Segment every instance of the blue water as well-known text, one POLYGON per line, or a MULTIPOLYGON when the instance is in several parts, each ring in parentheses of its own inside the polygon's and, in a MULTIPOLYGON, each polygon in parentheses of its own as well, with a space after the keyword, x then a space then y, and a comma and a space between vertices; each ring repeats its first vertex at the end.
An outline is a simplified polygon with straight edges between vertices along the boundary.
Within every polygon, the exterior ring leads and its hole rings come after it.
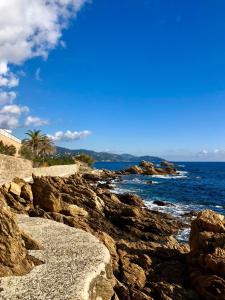
MULTIPOLYGON (((225 214, 225 163, 213 163, 181 162, 176 164, 180 174, 177 176, 148 176, 136 175, 124 176, 122 182, 116 182, 116 192, 134 192, 142 197, 150 208, 170 213, 177 216, 182 216, 183 214, 192 210, 196 210, 211 209, 222 214, 225 214), (176 206, 170 207, 159 207, 153 204, 153 200, 161 200, 173 203, 176 206), (154 182, 152 185, 146 184, 149 179, 154 182)), ((104 163, 96 163, 95 167, 99 169, 120 170, 135 164, 133 163, 104 163)))

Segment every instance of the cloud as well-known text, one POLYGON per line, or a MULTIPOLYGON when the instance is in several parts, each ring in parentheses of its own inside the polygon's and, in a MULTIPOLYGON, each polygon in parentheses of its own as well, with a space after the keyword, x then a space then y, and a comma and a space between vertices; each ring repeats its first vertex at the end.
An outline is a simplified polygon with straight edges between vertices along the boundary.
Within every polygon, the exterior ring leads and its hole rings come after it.
POLYGON ((27 106, 23 106, 21 107, 17 105, 6 105, 1 109, 0 110, 0 114, 13 114, 20 115, 21 113, 25 113, 29 112, 29 108, 27 106))
POLYGON ((12 63, 13 64, 20 64, 33 57, 40 56, 47 57, 50 50, 56 47, 62 35, 62 30, 67 27, 70 18, 75 17, 77 13, 87 1, 85 0, 4 0, 0 0, 0 7, 1 16, 0 21, 0 57, 1 65, 5 68, 4 64, 12 63))
POLYGON ((26 126, 30 126, 39 127, 45 125, 49 124, 48 123, 48 121, 46 120, 44 120, 38 117, 28 116, 25 121, 24 125, 26 126))
MULTIPOLYGON (((24 114, 28 112, 20 110, 20 113, 12 113, 12 110, 19 112, 19 110, 11 106, 11 113, 8 104, 12 105, 16 97, 16 93, 10 89, 14 88, 19 85, 18 71, 17 75, 13 74, 10 69, 10 65, 21 65, 27 60, 39 56, 45 59, 48 57, 48 53, 59 44, 63 47, 65 44, 61 39, 63 30, 67 27, 71 18, 75 17, 82 7, 89 0, 0 0, 0 90, 0 115, 0 127, 12 129, 24 124, 28 126, 40 126, 47 123, 40 118, 33 115, 25 118, 24 114)), ((40 69, 37 69, 36 76, 38 81, 40 78, 40 69)))
POLYGON ((223 149, 217 149, 209 150, 203 149, 205 150, 200 151, 197 156, 198 157, 207 161, 224 161, 225 159, 225 150, 223 149))
POLYGON ((19 126, 20 124, 20 118, 21 114, 24 114, 29 112, 29 108, 27 106, 9 105, 4 105, 0 110, 0 127, 6 129, 12 129, 19 126))
POLYGON ((0 89, 0 105, 9 104, 7 103, 12 103, 13 101, 16 97, 16 93, 13 91, 8 92, 6 91, 1 91, 0 89))
POLYGON ((59 131, 57 132, 53 135, 48 135, 49 138, 56 142, 59 141, 67 141, 78 140, 84 138, 85 138, 91 135, 91 131, 87 130, 81 131, 80 132, 76 131, 73 132, 69 130, 65 131, 67 132, 59 131))

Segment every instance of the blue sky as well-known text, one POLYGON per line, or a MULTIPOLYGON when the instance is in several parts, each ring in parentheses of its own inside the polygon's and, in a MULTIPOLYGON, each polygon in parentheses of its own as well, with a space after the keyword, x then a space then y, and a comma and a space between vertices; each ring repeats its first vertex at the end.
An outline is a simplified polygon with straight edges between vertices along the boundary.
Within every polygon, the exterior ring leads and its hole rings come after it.
MULTIPOLYGON (((57 131, 77 131, 90 130, 92 134, 80 140, 61 141, 57 144, 70 148, 85 148, 99 151, 126 152, 137 154, 151 154, 160 155, 172 160, 225 160, 225 6, 225 1, 197 0, 148 0, 94 0, 89 4, 85 4, 78 14, 77 18, 71 21, 69 28, 63 31, 62 39, 66 45, 59 46, 49 53, 48 60, 41 57, 34 58, 19 66, 13 66, 15 71, 22 70, 26 75, 21 77, 20 84, 17 88, 17 101, 22 105, 28 105, 32 113, 48 121, 48 125, 42 127, 43 132, 53 135, 57 131)), ((27 128, 22 127, 14 130, 15 134, 22 138, 27 128)))

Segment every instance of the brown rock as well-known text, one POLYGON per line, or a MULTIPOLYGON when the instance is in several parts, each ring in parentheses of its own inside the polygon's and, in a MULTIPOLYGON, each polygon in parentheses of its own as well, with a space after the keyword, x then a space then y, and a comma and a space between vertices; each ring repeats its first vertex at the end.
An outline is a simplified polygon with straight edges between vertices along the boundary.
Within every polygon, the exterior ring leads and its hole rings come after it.
POLYGON ((129 259, 123 258, 123 262, 122 281, 128 285, 134 287, 138 288, 142 288, 145 286, 146 282, 146 276, 144 270, 138 265, 129 261, 129 259))
POLYGON ((21 187, 17 184, 13 182, 11 184, 10 182, 9 192, 14 195, 20 196, 21 192, 21 187))
POLYGON ((48 179, 49 178, 41 177, 34 177, 34 182, 32 186, 32 190, 34 198, 34 205, 38 206, 48 212, 60 212, 61 208, 61 195, 53 185, 49 184, 48 179))
POLYGON ((139 166, 145 168, 150 168, 154 167, 154 164, 152 162, 144 161, 144 160, 140 162, 139 166))
POLYGON ((62 209, 61 214, 72 216, 76 217, 77 216, 88 217, 88 212, 81 207, 76 206, 78 205, 73 205, 72 204, 64 206, 63 211, 62 209))
POLYGON ((144 207, 145 206, 144 202, 138 195, 129 193, 125 193, 127 194, 123 194, 117 195, 117 196, 122 203, 130 205, 139 206, 144 207))
POLYGON ((21 190, 21 194, 20 196, 26 200, 30 202, 34 201, 33 200, 33 196, 32 189, 30 185, 31 184, 26 183, 22 186, 21 190))
POLYGON ((9 208, 1 198, 0 200, 0 276, 18 275, 22 275, 28 273, 32 269, 34 265, 29 256, 28 255, 27 251, 24 246, 20 231, 14 219, 14 217, 9 208))

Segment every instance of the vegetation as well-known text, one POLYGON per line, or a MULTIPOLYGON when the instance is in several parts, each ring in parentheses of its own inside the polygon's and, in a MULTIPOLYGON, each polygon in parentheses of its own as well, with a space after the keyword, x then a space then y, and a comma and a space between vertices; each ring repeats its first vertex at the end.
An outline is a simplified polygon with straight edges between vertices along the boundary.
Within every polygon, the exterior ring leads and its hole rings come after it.
POLYGON ((51 156, 43 158, 38 157, 34 159, 34 163, 37 165, 42 166, 48 166, 61 165, 65 165, 74 164, 75 162, 73 157, 72 156, 68 156, 64 155, 65 156, 51 156))
POLYGON ((25 158, 33 160, 42 160, 42 161, 47 157, 55 153, 56 151, 54 143, 49 139, 46 135, 42 134, 40 130, 30 130, 25 134, 29 137, 28 138, 23 140, 21 149, 19 154, 25 158))
POLYGON ((35 166, 46 166, 63 165, 74 164, 76 159, 87 164, 90 166, 95 162, 94 158, 88 154, 82 153, 76 156, 68 154, 56 154, 56 148, 53 142, 46 135, 42 134, 40 130, 29 130, 26 134, 27 138, 22 141, 22 145, 19 154, 25 158, 33 161, 35 166))
POLYGON ((75 156, 75 159, 79 161, 83 162, 89 165, 90 166, 94 164, 95 160, 93 157, 87 154, 82 153, 80 154, 75 156))
POLYGON ((0 153, 5 155, 14 156, 16 154, 16 150, 15 146, 11 145, 7 145, 5 144, 1 141, 0 142, 0 153))

